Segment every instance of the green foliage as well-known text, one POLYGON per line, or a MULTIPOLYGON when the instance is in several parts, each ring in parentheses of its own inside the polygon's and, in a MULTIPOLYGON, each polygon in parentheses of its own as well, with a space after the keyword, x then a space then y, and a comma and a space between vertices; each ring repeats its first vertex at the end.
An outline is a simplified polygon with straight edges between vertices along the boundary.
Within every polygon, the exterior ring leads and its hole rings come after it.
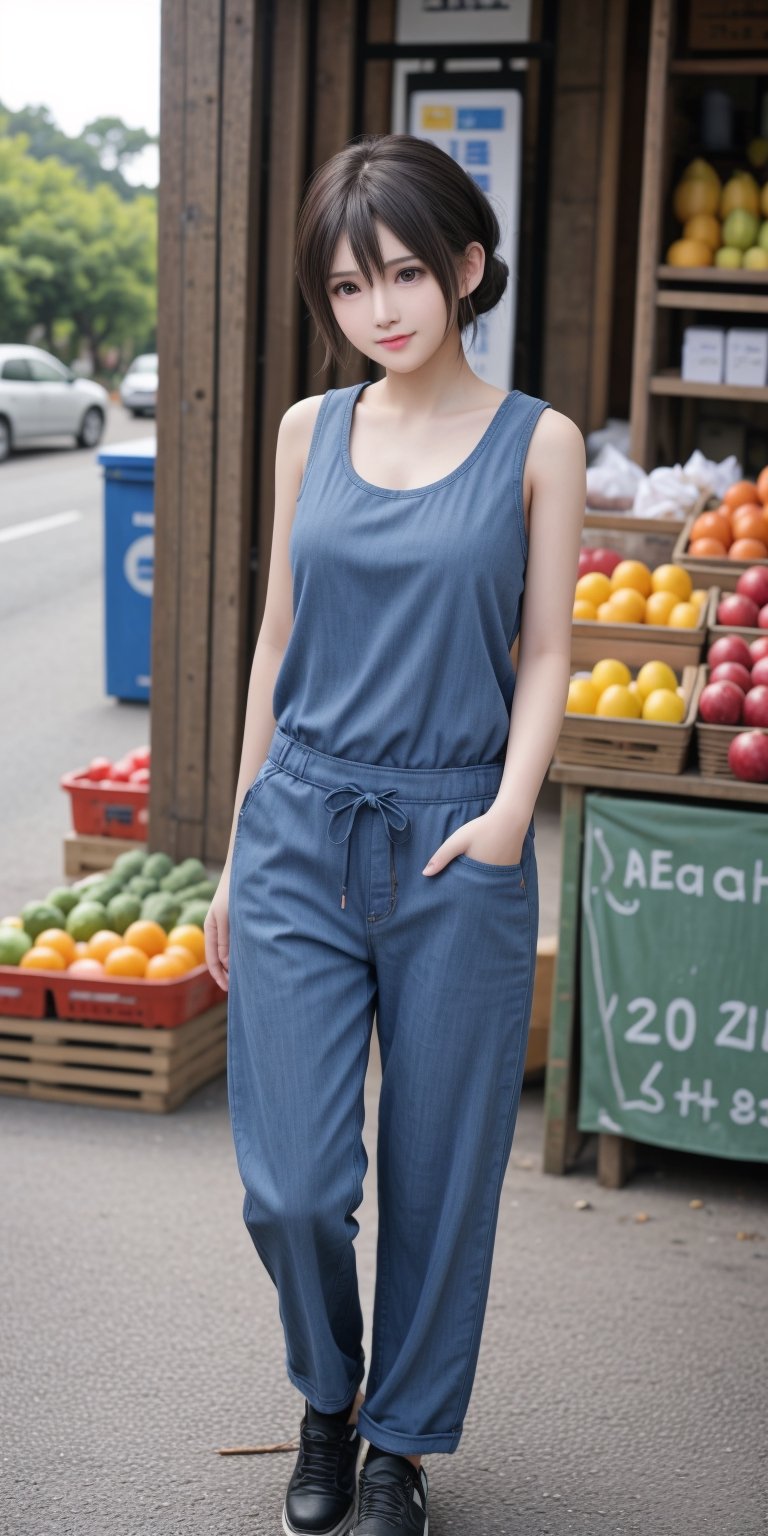
POLYGON ((46 109, 26 109, 25 113, 9 114, 0 107, 0 313, 3 318, 1 341, 27 341, 33 326, 42 326, 46 345, 53 351, 65 336, 69 358, 77 355, 83 342, 89 345, 97 374, 103 371, 102 355, 108 347, 119 349, 126 364, 134 352, 153 349, 156 322, 157 202, 155 191, 132 188, 130 198, 123 195, 126 185, 118 171, 94 175, 100 153, 109 152, 118 164, 143 148, 148 137, 140 130, 129 130, 116 119, 101 119, 88 127, 80 140, 69 140, 47 121, 46 109), (66 158, 73 161, 72 146, 82 145, 82 165, 64 163, 56 145, 61 138, 71 148, 66 158), (35 151, 31 133, 11 130, 20 118, 28 118, 35 133, 35 151), (49 142, 53 151, 39 158, 40 149, 49 142))

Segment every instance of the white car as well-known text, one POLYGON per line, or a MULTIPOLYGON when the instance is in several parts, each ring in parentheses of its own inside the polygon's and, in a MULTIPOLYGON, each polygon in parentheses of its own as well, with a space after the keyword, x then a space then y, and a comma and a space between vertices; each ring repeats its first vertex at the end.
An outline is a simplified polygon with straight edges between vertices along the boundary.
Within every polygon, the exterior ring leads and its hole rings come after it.
POLYGON ((14 448, 38 439, 62 434, 73 435, 80 447, 94 448, 102 438, 107 419, 109 402, 108 392, 97 382, 80 377, 53 355, 35 345, 0 343, 0 461, 7 459, 14 448))
POLYGON ((133 360, 119 388, 120 397, 124 406, 136 416, 148 413, 156 414, 158 379, 158 354, 143 354, 133 360))

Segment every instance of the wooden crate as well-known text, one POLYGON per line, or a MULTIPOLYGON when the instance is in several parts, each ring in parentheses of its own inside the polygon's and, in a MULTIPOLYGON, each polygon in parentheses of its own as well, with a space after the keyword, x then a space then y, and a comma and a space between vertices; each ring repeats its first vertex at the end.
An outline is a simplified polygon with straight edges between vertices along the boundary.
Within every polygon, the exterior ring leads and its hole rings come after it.
POLYGON ((693 734, 705 668, 687 665, 683 672, 682 683, 687 708, 684 719, 680 724, 656 723, 639 719, 614 719, 578 714, 566 714, 554 755, 559 763, 618 769, 642 768, 658 773, 679 774, 685 766, 693 734))
POLYGON ((65 834, 63 845, 63 871, 66 878, 75 879, 110 869, 119 855, 124 852, 139 852, 145 854, 149 852, 147 843, 134 840, 83 834, 70 831, 65 834))
POLYGON ((734 592, 739 576, 745 571, 753 566, 768 568, 768 559, 757 559, 746 561, 691 556, 687 553, 691 529, 696 518, 691 516, 686 521, 681 531, 673 552, 672 560, 689 572, 696 587, 717 585, 723 592, 734 592))
POLYGON ((639 667, 650 659, 666 661, 676 672, 682 672, 686 666, 697 666, 701 661, 707 636, 708 603, 703 603, 698 625, 691 629, 649 624, 613 623, 585 620, 572 620, 571 661, 572 670, 591 669, 597 661, 609 656, 622 661, 629 666, 639 667))
POLYGON ((51 1019, 0 1018, 0 1094, 30 1098, 154 1112, 168 1112, 177 1108, 191 1093, 226 1069, 227 999, 175 1029, 51 1019))
MULTIPOLYGON (((737 778, 728 765, 728 751, 731 743, 736 736, 760 728, 748 725, 716 725, 696 720, 696 737, 700 772, 703 777, 726 778, 731 785, 743 788, 746 800, 753 791, 762 791, 768 796, 768 786, 760 786, 737 778)), ((750 630, 722 629, 717 633, 749 635, 750 630)), ((705 664, 701 669, 702 687, 706 685, 710 670, 705 664)), ((766 631, 757 631, 761 636, 766 631)))
POLYGON ((524 1072, 524 1081, 540 1076, 547 1064, 550 1021, 555 967, 557 952, 557 936, 545 936, 538 940, 536 969, 530 1026, 524 1072))

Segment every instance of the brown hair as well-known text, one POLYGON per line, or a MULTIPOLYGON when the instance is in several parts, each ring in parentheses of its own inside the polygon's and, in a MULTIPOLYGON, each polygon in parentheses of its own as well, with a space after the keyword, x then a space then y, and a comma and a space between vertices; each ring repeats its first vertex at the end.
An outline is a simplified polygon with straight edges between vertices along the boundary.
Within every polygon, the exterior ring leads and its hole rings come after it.
POLYGON ((491 310, 503 295, 509 275, 507 263, 495 253, 500 239, 500 226, 490 201, 477 184, 449 155, 428 140, 404 133, 359 136, 316 169, 308 180, 298 217, 295 268, 300 290, 327 349, 321 367, 325 370, 332 357, 344 365, 349 360, 350 346, 345 357, 341 348, 346 340, 336 321, 326 285, 338 239, 345 234, 358 266, 370 284, 374 267, 382 276, 385 268, 373 221, 380 219, 430 270, 444 294, 448 316, 445 335, 457 319, 460 333, 471 323, 473 344, 477 333, 477 316, 491 310), (472 294, 459 299, 459 260, 472 240, 484 247, 486 259, 483 276, 472 294))

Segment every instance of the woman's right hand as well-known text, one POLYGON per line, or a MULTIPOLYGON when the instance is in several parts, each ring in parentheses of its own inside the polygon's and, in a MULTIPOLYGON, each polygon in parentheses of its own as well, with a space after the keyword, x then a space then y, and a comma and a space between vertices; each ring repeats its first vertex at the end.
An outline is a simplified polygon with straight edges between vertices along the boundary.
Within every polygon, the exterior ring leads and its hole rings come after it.
POLYGON ((229 921, 228 917, 230 873, 229 866, 225 865, 217 890, 211 902, 204 926, 206 964, 218 984, 224 991, 228 991, 229 973, 229 921))

